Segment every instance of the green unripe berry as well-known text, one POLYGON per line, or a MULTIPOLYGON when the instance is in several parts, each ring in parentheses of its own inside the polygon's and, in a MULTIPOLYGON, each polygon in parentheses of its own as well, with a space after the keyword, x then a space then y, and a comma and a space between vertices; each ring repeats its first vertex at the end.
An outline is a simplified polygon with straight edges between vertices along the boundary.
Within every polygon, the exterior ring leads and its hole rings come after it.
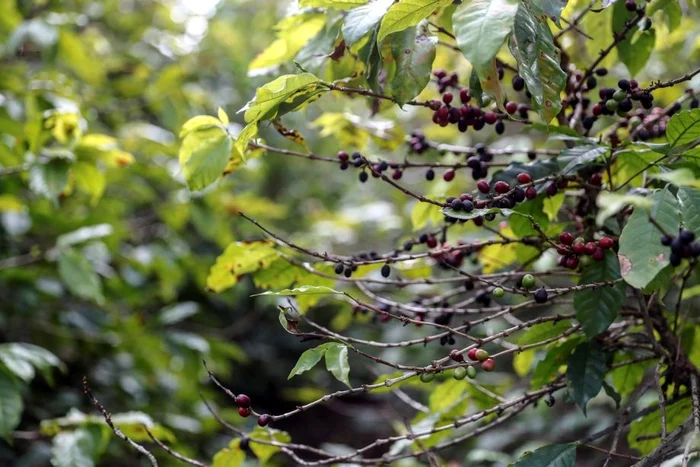
POLYGON ((493 289, 492 294, 493 297, 499 298, 503 297, 505 292, 503 288, 499 287, 497 287, 493 289))
POLYGON ((435 376, 436 375, 432 372, 425 372, 420 375, 420 380, 425 383, 428 383, 434 380, 435 376))
POLYGON ((489 358, 489 354, 486 350, 482 349, 478 349, 475 354, 477 360, 482 362, 488 359, 489 358))
POLYGON ((534 287, 536 282, 534 277, 530 274, 526 274, 522 279, 522 287, 525 289, 530 289, 534 287))
POLYGON ((617 110, 618 106, 618 102, 614 100, 607 100, 605 106, 606 104, 606 107, 609 111, 614 112, 617 110))
POLYGON ((642 121, 640 117, 635 116, 629 119, 629 126, 632 128, 634 128, 638 126, 642 123, 642 121))
POLYGON ((477 373, 475 367, 473 366, 468 366, 466 372, 467 370, 467 375, 470 379, 474 379, 475 378, 477 373))
POLYGON ((627 92, 622 90, 617 90, 613 95, 613 100, 617 102, 620 102, 624 100, 627 96, 627 92))
POLYGON ((592 263, 593 260, 591 256, 583 255, 579 257, 579 262, 580 266, 584 268, 588 266, 592 263))
POLYGON ((459 367, 454 370, 453 375, 454 379, 457 380, 462 380, 467 376, 468 372, 467 368, 463 367, 459 367))
POLYGON ((626 117, 628 113, 628 111, 623 110, 620 108, 618 108, 616 112, 616 114, 620 117, 626 117))
POLYGON ((585 243, 585 239, 581 237, 576 237, 574 241, 574 243, 585 243))

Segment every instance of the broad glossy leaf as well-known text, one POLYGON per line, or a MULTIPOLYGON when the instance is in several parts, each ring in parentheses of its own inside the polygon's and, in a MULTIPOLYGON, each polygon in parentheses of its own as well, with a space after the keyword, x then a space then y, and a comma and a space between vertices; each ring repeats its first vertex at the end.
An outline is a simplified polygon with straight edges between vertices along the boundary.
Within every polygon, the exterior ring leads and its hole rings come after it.
MULTIPOLYGON (((219 132, 218 136, 202 138, 204 133, 200 131, 191 132, 186 137, 179 154, 180 166, 184 177, 190 190, 197 191, 204 189, 216 181, 223 173, 230 159, 233 145, 233 140, 222 130, 212 130, 219 132)), ((210 135, 211 131, 205 134, 210 135)))
MULTIPOLYGON (((637 28, 633 28, 622 41, 618 42, 617 47, 618 57, 627 67, 632 77, 636 76, 644 67, 648 61, 654 48, 656 37, 655 32, 653 28, 646 31, 642 31, 637 28)), ((625 27, 625 22, 634 18, 636 14, 626 10, 624 1, 617 1, 613 8, 612 30, 614 34, 620 33, 625 27)))
POLYGON ((396 72, 391 84, 391 94, 401 106, 417 96, 423 90, 430 80, 432 67, 436 52, 437 37, 428 35, 427 24, 423 24, 418 27, 410 27, 402 32, 394 34, 392 38, 392 54, 396 63, 396 72))
POLYGON ((246 456, 244 451, 239 448, 225 448, 214 454, 212 467, 240 467, 243 465, 246 456))
POLYGON ((376 0, 376 1, 359 7, 352 10, 346 15, 342 30, 343 37, 347 45, 351 46, 360 40, 366 34, 380 22, 392 4, 394 0, 376 0))
POLYGON ((596 160, 601 156, 608 152, 609 148, 603 146, 593 145, 585 145, 563 150, 557 160, 562 168, 562 174, 570 174, 582 167, 596 160))
POLYGON ((542 447, 527 455, 516 462, 512 467, 574 467, 576 459, 576 444, 556 444, 542 447))
MULTIPOLYGON (((518 162, 513 162, 505 169, 494 174, 491 179, 492 184, 498 181, 506 181, 513 187, 517 182, 517 175, 523 172, 528 173, 535 180, 537 180, 559 172, 559 167, 555 159, 547 159, 545 160, 539 160, 526 164, 518 162)), ((544 184, 541 184, 537 187, 538 193, 544 192, 544 184)))
POLYGON ((700 238, 700 190, 693 188, 685 187, 678 190, 677 194, 680 204, 681 215, 684 229, 695 232, 696 236, 700 238))
POLYGON ((288 379, 301 374, 311 369, 322 359, 326 352, 328 344, 319 345, 321 346, 304 351, 293 368, 288 375, 288 379))
POLYGON ((531 383, 531 389, 537 389, 544 385, 549 383, 558 375, 558 371, 561 366, 566 365, 570 355, 573 350, 580 341, 581 337, 570 337, 567 341, 549 349, 544 359, 540 360, 537 364, 533 372, 531 383))
POLYGON ((260 269, 266 267, 278 258, 278 254, 272 242, 266 241, 255 241, 253 242, 235 242, 229 245, 225 250, 217 259, 215 263, 210 270, 207 280, 207 288, 212 291, 219 292, 233 286, 238 280, 238 276, 255 272, 260 269))
MULTIPOLYGON (((631 448, 638 449, 643 456, 647 455, 660 444, 660 437, 655 437, 648 439, 638 440, 638 438, 659 433, 660 432, 661 420, 660 411, 656 410, 645 416, 636 420, 630 425, 630 429, 627 440, 631 448)), ((665 412, 667 431, 669 433, 678 427, 691 414, 692 408, 692 404, 690 399, 686 398, 666 407, 665 412)))
POLYGON ((568 0, 528 0, 527 4, 536 16, 545 15, 558 26, 560 26, 560 20, 561 14, 565 7, 567 6, 568 0))
POLYGON ((437 9, 451 4, 453 0, 402 0, 393 4, 384 16, 381 23, 377 39, 380 42, 390 34, 401 31, 416 25, 423 20, 427 18, 437 9))
POLYGON ((85 428, 80 428, 74 431, 68 431, 57 434, 53 439, 51 451, 52 455, 51 461, 51 465, 55 467, 94 467, 97 453, 101 443, 101 432, 94 430, 89 430, 85 428))
POLYGON ((6 344, 0 344, 0 361, 12 372, 26 382, 29 382, 35 377, 35 368, 42 372, 46 378, 50 380, 52 368, 59 368, 64 367, 62 363, 54 354, 43 348, 32 344, 24 343, 8 343, 6 344))
POLYGON ((250 435, 250 448, 256 456, 261 464, 265 464, 276 453, 280 451, 279 447, 273 445, 256 442, 256 440, 269 441, 276 441, 282 443, 287 443, 291 442, 291 436, 286 432, 270 428, 266 428, 256 427, 250 435))
POLYGON ((539 235, 533 226, 533 219, 544 231, 549 225, 549 219, 544 210, 544 195, 539 195, 534 199, 520 204, 513 209, 513 214, 523 214, 522 216, 516 215, 509 216, 509 224, 516 235, 521 238, 522 237, 533 235, 539 235))
POLYGON ((20 421, 23 408, 23 404, 21 395, 18 386, 9 374, 0 369, 0 438, 5 438, 16 428, 20 421))
MULTIPOLYGON (((610 373, 614 386, 619 394, 625 396, 633 392, 642 381, 646 371, 653 362, 637 362, 613 369, 610 373)), ((618 353, 615 357, 615 363, 633 359, 637 355, 624 353, 618 353)))
POLYGON ((278 38, 272 42, 249 63, 248 70, 250 74, 260 73, 260 70, 266 70, 289 61, 323 28, 326 21, 326 15, 318 13, 308 13, 286 17, 275 27, 278 29, 278 38))
POLYGON ((112 234, 114 229, 111 224, 104 223, 95 225, 82 227, 71 232, 58 236, 56 241, 56 245, 58 248, 62 248, 106 237, 112 234))
POLYGON ((81 254, 73 250, 65 250, 60 255, 58 261, 58 269, 59 275, 64 283, 72 293, 81 298, 94 301, 101 304, 104 300, 102 293, 102 286, 100 280, 91 263, 81 254))
POLYGON ((348 379, 350 368, 348 360, 348 348, 345 344, 333 343, 328 346, 328 347, 325 353, 325 361, 326 367, 336 379, 342 382, 348 386, 350 386, 349 379, 348 379))
POLYGON ((668 141, 673 148, 680 147, 700 139, 700 109, 695 109, 691 110, 686 110, 679 112, 672 116, 667 125, 666 130, 666 134, 668 141))
POLYGON ((451 208, 445 208, 440 211, 444 214, 458 219, 463 219, 467 220, 476 218, 481 216, 482 217, 486 214, 492 213, 496 214, 500 214, 507 217, 511 215, 514 211, 512 209, 498 208, 493 208, 475 209, 470 212, 459 211, 455 211, 451 208))
POLYGON ((36 193, 50 199, 55 199, 68 188, 69 172, 71 164, 68 160, 60 159, 53 159, 45 163, 34 165, 29 172, 29 187, 36 193))
POLYGON ((644 196, 638 195, 621 194, 605 191, 601 191, 596 199, 596 203, 600 209, 596 217, 596 224, 601 227, 608 218, 618 213, 626 206, 631 205, 641 209, 641 210, 650 209, 655 204, 652 200, 644 196))
POLYGON ((219 127, 222 125, 222 121, 215 117, 208 115, 199 115, 190 119, 182 125, 179 135, 180 138, 184 138, 186 136, 190 133, 194 131, 209 129, 215 127, 219 127))
POLYGON ((518 8, 514 29, 510 41, 510 49, 518 64, 518 72, 524 79, 528 90, 532 95, 533 104, 545 123, 549 123, 561 110, 561 104, 560 93, 563 89, 566 81, 566 75, 560 65, 560 51, 554 44, 552 35, 546 21, 537 19, 522 3, 518 8))
POLYGON ((452 378, 450 378, 437 385, 433 388, 429 398, 428 406, 432 412, 440 412, 448 409, 463 398, 463 394, 467 391, 467 387, 470 383, 465 380, 458 381, 452 378))
POLYGON ((642 208, 636 208, 623 230, 619 241, 620 245, 619 256, 622 276, 627 283, 637 288, 642 288, 651 282, 661 270, 669 264, 668 257, 671 251, 660 243, 661 233, 656 226, 649 221, 649 215, 668 233, 678 232, 680 220, 678 200, 667 190, 661 190, 651 195, 649 199, 656 204, 648 211, 642 208))
POLYGON ((245 112, 244 116, 247 123, 257 122, 261 120, 268 120, 293 110, 308 100, 326 89, 321 87, 322 80, 310 73, 303 73, 296 75, 283 75, 257 89, 255 98, 248 102, 241 110, 245 112), (287 104, 284 109, 279 108, 285 103, 287 104))
MULTIPOLYGON (((577 319, 581 324, 583 330, 588 337, 592 338, 605 331, 616 318, 618 314, 625 296, 625 285, 623 281, 611 286, 607 286, 594 289, 587 289, 576 291, 574 295, 574 308, 577 319)), ((603 261, 596 261, 584 268, 580 278, 579 285, 615 280, 620 278, 620 265, 616 254, 610 250, 607 250, 603 261)))
POLYGON ((586 406, 589 400, 596 396, 600 391, 606 370, 606 354, 599 346, 596 342, 584 342, 579 344, 569 358, 567 365, 567 380, 571 396, 586 416, 586 406))
POLYGON ((458 5, 453 15, 453 26, 458 46, 464 55, 481 76, 488 73, 493 59, 512 30, 518 8, 518 0, 472 0, 458 5))

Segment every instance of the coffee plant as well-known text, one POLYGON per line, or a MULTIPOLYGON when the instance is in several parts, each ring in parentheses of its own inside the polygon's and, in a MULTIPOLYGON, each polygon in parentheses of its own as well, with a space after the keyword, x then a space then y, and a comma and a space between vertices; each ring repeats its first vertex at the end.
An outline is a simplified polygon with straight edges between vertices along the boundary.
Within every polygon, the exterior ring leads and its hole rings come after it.
POLYGON ((0 432, 7 442, 0 454, 18 465, 86 466, 98 465, 507 465, 533 467, 693 465, 700 450, 700 353, 696 342, 700 285, 700 14, 693 0, 297 0, 282 11, 275 2, 245 2, 178 22, 178 2, 104 2, 0 2, 4 69, 0 82, 0 206, 2 212, 0 284, 0 432))

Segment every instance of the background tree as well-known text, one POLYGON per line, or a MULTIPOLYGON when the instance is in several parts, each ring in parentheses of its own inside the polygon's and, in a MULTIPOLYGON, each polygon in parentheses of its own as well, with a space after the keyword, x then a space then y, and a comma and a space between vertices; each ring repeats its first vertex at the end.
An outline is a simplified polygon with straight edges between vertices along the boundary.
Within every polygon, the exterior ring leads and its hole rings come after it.
POLYGON ((698 5, 688 1, 400 0, 198 1, 0 1, 0 251, 0 461, 21 466, 333 464, 574 466, 689 465, 696 454, 700 421, 696 335, 700 217, 700 142, 698 5))

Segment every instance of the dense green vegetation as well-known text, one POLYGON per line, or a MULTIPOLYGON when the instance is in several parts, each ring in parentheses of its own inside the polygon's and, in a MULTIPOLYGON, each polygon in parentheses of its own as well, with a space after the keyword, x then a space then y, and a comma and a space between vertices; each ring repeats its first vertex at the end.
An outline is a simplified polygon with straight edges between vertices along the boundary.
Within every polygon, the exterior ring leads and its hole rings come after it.
POLYGON ((72 467, 154 465, 513 465, 520 467, 691 465, 700 441, 698 318, 700 235, 700 18, 697 0, 396 0, 223 0, 0 1, 0 465, 72 467))

